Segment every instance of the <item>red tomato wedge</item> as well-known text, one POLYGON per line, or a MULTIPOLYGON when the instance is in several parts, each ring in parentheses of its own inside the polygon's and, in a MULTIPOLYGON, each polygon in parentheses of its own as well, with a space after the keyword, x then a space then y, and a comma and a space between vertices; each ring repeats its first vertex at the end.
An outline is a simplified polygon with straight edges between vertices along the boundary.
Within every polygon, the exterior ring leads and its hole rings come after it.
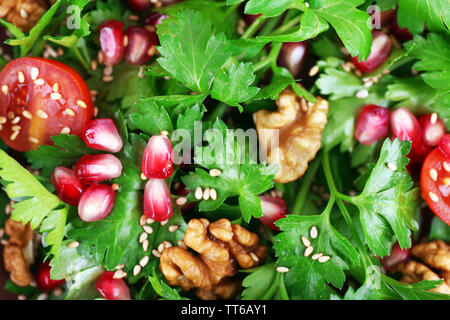
POLYGON ((450 226, 450 156, 441 151, 439 147, 436 147, 426 158, 423 164, 421 172, 421 188, 423 197, 432 211, 444 222, 450 226))
POLYGON ((81 136, 87 124, 93 116, 93 105, 89 90, 84 80, 77 72, 63 63, 43 58, 27 57, 13 60, 4 67, 0 74, 0 136, 7 145, 18 151, 26 151, 45 144, 52 144, 51 136, 61 134, 72 134, 81 136))

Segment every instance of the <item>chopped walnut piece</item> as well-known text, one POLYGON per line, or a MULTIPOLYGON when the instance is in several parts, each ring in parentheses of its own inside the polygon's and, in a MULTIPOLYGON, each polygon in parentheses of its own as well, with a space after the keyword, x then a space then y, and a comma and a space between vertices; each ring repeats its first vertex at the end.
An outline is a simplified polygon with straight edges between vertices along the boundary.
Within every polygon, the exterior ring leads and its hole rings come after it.
POLYGON ((5 223, 5 233, 10 236, 8 240, 10 244, 16 245, 22 248, 26 246, 30 241, 32 239, 33 233, 32 229, 28 225, 24 225, 20 222, 14 220, 10 218, 5 223))
POLYGON ((420 244, 415 245, 412 249, 412 255, 423 261, 427 265, 435 269, 443 271, 450 271, 450 246, 441 240, 437 240, 426 243, 420 244))
MULTIPOLYGON (((429 268, 423 264, 415 261, 409 261, 408 263, 402 264, 398 267, 398 271, 404 274, 402 275, 401 282, 409 284, 416 283, 420 281, 427 280, 439 280, 443 279, 434 272, 429 268)), ((446 281, 439 285, 435 288, 430 290, 431 291, 446 294, 450 294, 450 288, 446 281)))
POLYGON ((47 8, 47 4, 45 0, 0 0, 0 18, 5 18, 11 23, 15 25, 20 29, 25 32, 29 31, 38 21, 43 13, 47 8))
POLYGON ((281 183, 287 183, 295 180, 301 177, 307 169, 309 161, 313 160, 321 146, 321 138, 322 132, 327 122, 328 105, 327 101, 319 97, 317 102, 313 104, 307 101, 303 98, 298 97, 292 89, 285 89, 276 101, 278 107, 278 111, 260 110, 254 114, 254 119, 258 133, 259 140, 262 150, 267 152, 267 162, 279 164, 279 168, 274 181, 281 183))
POLYGON ((186 291, 195 287, 197 296, 201 299, 230 299, 240 287, 240 282, 232 278, 237 272, 237 264, 242 268, 247 269, 260 264, 265 260, 267 249, 259 244, 259 240, 257 235, 248 231, 239 225, 232 225, 228 219, 221 219, 212 223, 206 219, 191 219, 189 223, 183 240, 186 246, 196 251, 199 255, 195 256, 182 247, 171 247, 164 250, 161 256, 160 269, 166 278, 169 284, 181 286, 186 291))
POLYGON ((32 279, 32 277, 27 260, 25 259, 24 254, 21 247, 15 245, 11 245, 9 244, 4 247, 3 252, 3 256, 4 264, 6 271, 10 272, 10 278, 12 282, 19 286, 28 286, 32 279))

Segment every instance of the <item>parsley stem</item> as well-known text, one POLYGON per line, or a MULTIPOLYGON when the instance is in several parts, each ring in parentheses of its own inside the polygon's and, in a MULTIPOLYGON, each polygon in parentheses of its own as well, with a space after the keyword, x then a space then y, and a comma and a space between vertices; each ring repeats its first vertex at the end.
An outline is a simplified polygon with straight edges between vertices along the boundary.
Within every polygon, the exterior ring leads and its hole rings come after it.
POLYGON ((227 109, 227 105, 224 103, 222 102, 218 104, 207 117, 206 120, 209 121, 214 122, 218 117, 219 119, 223 116, 227 109))
POLYGON ((251 37, 257 32, 259 28, 266 19, 267 18, 262 15, 261 15, 250 25, 241 37, 241 39, 247 39, 251 37))
POLYGON ((293 27, 301 21, 301 15, 298 15, 290 21, 284 24, 278 28, 273 31, 270 35, 270 36, 274 36, 282 34, 286 31, 293 27))
POLYGON ((288 293, 285 286, 284 279, 284 274, 281 274, 279 283, 279 287, 280 299, 283 300, 290 300, 289 297, 288 293))
POLYGON ((277 288, 279 284, 280 274, 279 272, 276 272, 275 278, 273 283, 272 284, 261 299, 262 300, 268 300, 272 298, 275 293, 277 288))
POLYGON ((304 177, 293 208, 292 213, 293 214, 299 215, 300 214, 307 196, 309 190, 313 179, 319 167, 321 160, 321 156, 318 156, 311 162, 305 176, 304 177))

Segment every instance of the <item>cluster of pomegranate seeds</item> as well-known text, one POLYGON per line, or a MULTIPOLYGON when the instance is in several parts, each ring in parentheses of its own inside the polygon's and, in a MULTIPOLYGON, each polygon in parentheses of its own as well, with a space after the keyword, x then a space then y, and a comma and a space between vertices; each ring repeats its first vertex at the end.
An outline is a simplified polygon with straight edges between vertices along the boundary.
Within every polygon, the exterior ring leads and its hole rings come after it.
POLYGON ((363 72, 368 73, 373 71, 383 64, 387 59, 389 55, 391 48, 391 40, 387 34, 382 31, 373 32, 373 39, 370 53, 368 57, 365 61, 359 61, 358 57, 352 57, 351 59, 354 64, 356 68, 363 72))
POLYGON ((35 275, 37 287, 42 291, 45 292, 49 292, 61 286, 65 281, 64 279, 62 280, 57 280, 51 279, 50 274, 51 268, 48 262, 44 262, 39 265, 39 266, 37 271, 35 275))
POLYGON ((87 146, 93 149, 105 151, 115 153, 119 152, 123 148, 123 144, 122 140, 112 119, 94 119, 87 125, 83 139, 86 145, 87 146))
POLYGON ((110 271, 105 271, 107 272, 102 273, 98 279, 96 283, 96 287, 98 291, 105 299, 110 300, 131 300, 130 291, 128 287, 123 279, 114 279, 114 272, 110 271))
POLYGON ((387 136, 389 129, 389 110, 385 108, 372 104, 364 106, 358 117, 355 132, 355 136, 356 140, 365 145, 370 145, 375 142, 387 136))
POLYGON ((79 180, 76 176, 73 170, 60 166, 55 168, 51 176, 51 181, 60 199, 65 202, 72 206, 77 206, 82 195, 85 189, 85 187, 79 180))
POLYGON ((295 78, 300 75, 307 56, 309 50, 307 42, 303 41, 304 42, 285 42, 283 45, 278 58, 278 64, 283 67, 289 70, 293 77, 295 78))
POLYGON ((258 218, 263 224, 272 229, 278 231, 279 229, 274 223, 278 220, 287 216, 288 210, 287 206, 283 199, 279 198, 275 198, 270 196, 258 196, 261 200, 261 204, 263 215, 262 217, 258 218))
POLYGON ((96 155, 86 155, 80 158, 76 165, 75 172, 76 175, 81 182, 87 184, 93 184, 116 178, 120 176, 122 172, 122 165, 119 159, 113 155, 109 154, 100 154, 96 155))
POLYGON ((412 248, 405 249, 401 249, 397 241, 393 246, 392 246, 390 255, 385 257, 381 260, 381 263, 384 269, 389 272, 395 272, 397 266, 402 263, 408 260, 411 256, 411 254, 412 248))
POLYGON ((99 29, 99 39, 103 56, 104 62, 107 65, 114 65, 119 63, 122 61, 124 53, 123 36, 123 23, 119 21, 115 20, 108 20, 101 25, 99 29))

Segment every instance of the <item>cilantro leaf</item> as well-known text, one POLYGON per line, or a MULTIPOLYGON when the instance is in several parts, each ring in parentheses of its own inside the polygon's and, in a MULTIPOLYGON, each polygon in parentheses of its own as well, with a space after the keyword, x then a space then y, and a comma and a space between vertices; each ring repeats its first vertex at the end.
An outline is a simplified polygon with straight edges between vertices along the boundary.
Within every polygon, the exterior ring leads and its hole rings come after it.
POLYGON ((328 211, 324 211, 321 215, 310 215, 306 216, 294 215, 289 215, 285 218, 278 220, 275 225, 279 226, 282 232, 275 237, 276 241, 274 245, 275 253, 278 258, 277 265, 287 267, 291 270, 285 274, 285 280, 288 291, 293 299, 325 299, 329 298, 330 292, 328 283, 338 288, 342 288, 345 280, 345 275, 344 270, 348 270, 350 266, 354 266, 358 264, 358 253, 347 239, 338 232, 330 223, 330 215, 328 211), (322 263, 309 257, 304 256, 305 247, 300 239, 302 235, 309 237, 310 230, 314 225, 319 231, 317 239, 310 239, 312 245, 314 249, 314 253, 322 253, 326 256, 332 257, 328 262, 322 263))
POLYGON ((163 68, 193 91, 206 94, 209 90, 215 77, 230 55, 228 48, 229 44, 224 34, 220 33, 216 35, 211 35, 211 22, 208 20, 203 21, 201 15, 198 11, 186 10, 179 13, 177 18, 164 19, 157 31, 161 44, 158 48, 161 55, 157 60, 163 68))
POLYGON ((450 26, 450 19, 449 15, 450 9, 450 3, 445 0, 399 0, 398 17, 398 22, 401 27, 407 27, 411 33, 421 33, 424 28, 424 23, 426 23, 428 30, 436 32, 448 32, 448 26, 450 26))
POLYGON ((98 153, 98 151, 88 148, 78 136, 61 134, 59 135, 51 136, 55 146, 43 145, 36 150, 32 150, 25 153, 26 157, 32 168, 41 170, 41 174, 48 177, 57 166, 72 167, 82 155, 98 153))
POLYGON ((360 218, 366 240, 368 245, 372 252, 382 257, 388 255, 390 250, 394 233, 397 238, 401 248, 409 248, 411 245, 410 230, 416 230, 418 225, 415 219, 418 199, 418 189, 413 187, 413 182, 405 167, 410 160, 406 157, 410 150, 410 142, 396 139, 392 142, 387 138, 383 144, 378 161, 372 170, 364 188, 361 194, 352 198, 351 202, 359 208, 360 212, 360 218), (388 163, 397 166, 395 171, 387 166, 388 163))
POLYGON ((212 130, 206 133, 205 136, 209 144, 208 146, 195 148, 194 163, 208 170, 213 168, 220 169, 223 173, 216 177, 210 176, 208 172, 200 168, 186 176, 182 177, 183 182, 189 190, 196 190, 199 186, 203 188, 209 187, 217 190, 217 200, 210 199, 201 201, 199 207, 200 211, 213 211, 220 207, 227 198, 237 196, 244 220, 248 222, 252 217, 260 217, 262 213, 261 205, 258 195, 272 187, 272 180, 278 168, 273 165, 257 164, 255 159, 249 159, 250 155, 245 152, 245 141, 238 141, 237 135, 227 128, 227 126, 219 119, 212 125, 212 130))
POLYGON ((232 65, 228 74, 224 72, 220 73, 214 81, 211 94, 212 98, 222 101, 231 106, 240 106, 239 103, 250 99, 258 93, 259 88, 250 85, 255 81, 255 77, 251 63, 240 63, 238 66, 232 65))

